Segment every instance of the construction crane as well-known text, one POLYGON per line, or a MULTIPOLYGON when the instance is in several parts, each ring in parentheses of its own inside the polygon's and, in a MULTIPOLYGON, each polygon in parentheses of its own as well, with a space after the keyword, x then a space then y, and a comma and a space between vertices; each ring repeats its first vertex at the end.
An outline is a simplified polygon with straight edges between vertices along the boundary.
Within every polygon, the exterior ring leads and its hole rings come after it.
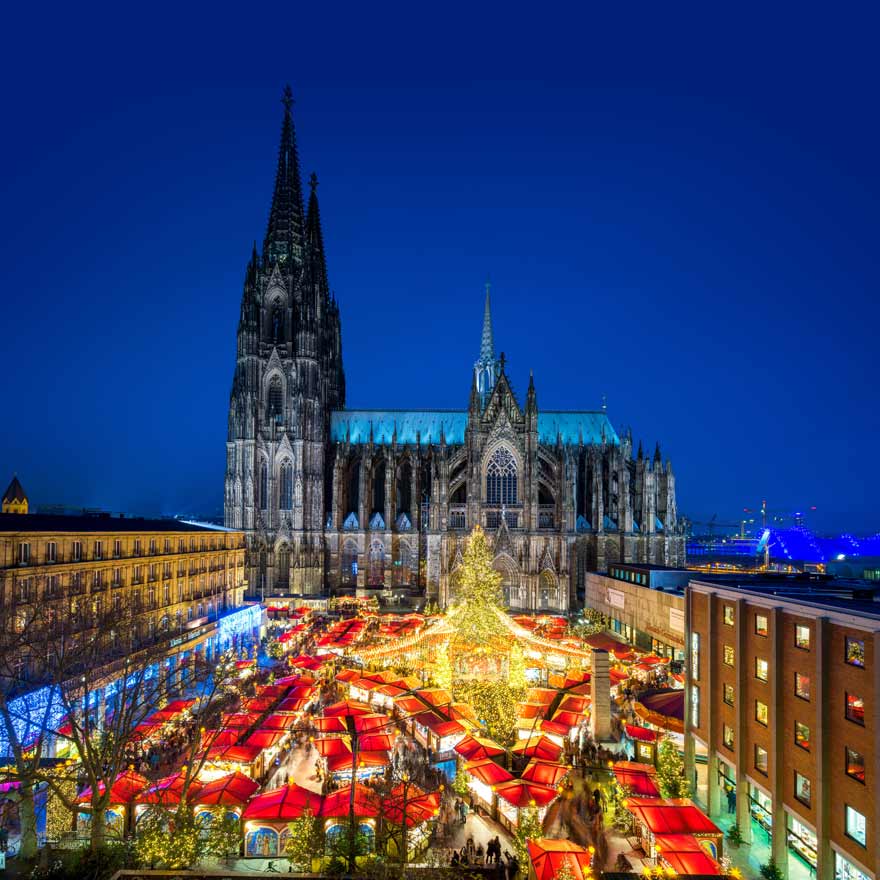
POLYGON ((717 513, 712 515, 709 521, 692 521, 692 525, 702 525, 706 526, 709 536, 714 538, 714 530, 717 528, 731 528, 740 530, 740 537, 744 537, 744 533, 746 520, 742 520, 741 522, 733 523, 717 522, 717 513))

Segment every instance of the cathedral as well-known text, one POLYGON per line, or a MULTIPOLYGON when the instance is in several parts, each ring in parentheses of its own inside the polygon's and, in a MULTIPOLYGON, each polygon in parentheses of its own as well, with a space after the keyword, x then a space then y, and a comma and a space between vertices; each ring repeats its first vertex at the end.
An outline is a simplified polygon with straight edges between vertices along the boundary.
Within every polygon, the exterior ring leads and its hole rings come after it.
POLYGON ((617 434, 604 410, 541 411, 532 377, 523 401, 513 390, 503 354, 495 354, 488 284, 476 361, 465 409, 368 410, 346 408, 340 309, 329 288, 315 175, 305 207, 289 89, 284 92, 280 150, 267 231, 260 252, 255 245, 246 270, 237 339, 237 356, 229 407, 225 501, 226 526, 247 532, 249 595, 263 599, 397 588, 420 592, 442 606, 449 602, 467 534, 479 523, 490 535, 510 608, 565 612, 577 605, 587 571, 604 570, 615 561, 683 565, 686 541, 676 513, 675 480, 670 461, 634 450, 630 433, 617 434))

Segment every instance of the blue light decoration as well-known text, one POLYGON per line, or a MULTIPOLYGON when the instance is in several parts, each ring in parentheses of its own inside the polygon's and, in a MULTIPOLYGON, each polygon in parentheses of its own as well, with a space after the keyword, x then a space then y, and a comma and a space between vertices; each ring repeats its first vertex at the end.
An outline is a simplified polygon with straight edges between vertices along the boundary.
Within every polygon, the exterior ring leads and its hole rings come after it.
POLYGON ((219 650, 224 650, 232 644, 234 640, 242 636, 253 634, 254 630, 258 629, 261 623, 263 610, 261 605, 255 604, 246 606, 222 617, 218 621, 217 643, 219 650))
MULTIPOLYGON (((57 686, 46 686, 9 701, 8 706, 10 718, 17 742, 23 746, 37 739, 45 721, 47 729, 54 730, 60 726, 65 714, 65 710, 60 690, 57 686)), ((0 756, 11 757, 12 751, 5 724, 0 724, 0 756)))

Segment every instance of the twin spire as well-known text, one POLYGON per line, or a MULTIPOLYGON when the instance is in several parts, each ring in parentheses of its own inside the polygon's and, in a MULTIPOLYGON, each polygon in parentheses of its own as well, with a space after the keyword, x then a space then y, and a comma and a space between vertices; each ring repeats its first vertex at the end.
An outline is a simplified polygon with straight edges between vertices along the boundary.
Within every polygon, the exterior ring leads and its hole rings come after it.
POLYGON ((263 248, 263 260, 283 262, 302 259, 304 218, 302 188, 292 111, 293 99, 291 87, 286 85, 281 101, 284 107, 277 171, 267 230, 263 248))
POLYGON ((495 355, 490 302, 490 284, 488 279, 485 286, 486 292, 483 323, 479 358, 474 367, 474 371, 476 390, 484 407, 498 378, 503 369, 503 364, 496 359, 495 355))

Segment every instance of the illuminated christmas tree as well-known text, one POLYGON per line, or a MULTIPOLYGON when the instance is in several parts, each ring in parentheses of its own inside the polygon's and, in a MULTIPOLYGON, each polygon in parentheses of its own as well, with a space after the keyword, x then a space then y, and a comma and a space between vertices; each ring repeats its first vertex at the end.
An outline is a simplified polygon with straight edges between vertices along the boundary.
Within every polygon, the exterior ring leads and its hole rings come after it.
POLYGON ((661 741, 658 751, 657 768, 657 783, 662 796, 668 798, 686 798, 691 796, 691 787, 685 775, 684 762, 676 744, 667 737, 661 741))
POLYGON ((514 642, 510 650, 508 664, 508 680, 511 688, 517 691, 523 690, 527 687, 526 668, 525 658, 522 648, 518 642, 514 642))

